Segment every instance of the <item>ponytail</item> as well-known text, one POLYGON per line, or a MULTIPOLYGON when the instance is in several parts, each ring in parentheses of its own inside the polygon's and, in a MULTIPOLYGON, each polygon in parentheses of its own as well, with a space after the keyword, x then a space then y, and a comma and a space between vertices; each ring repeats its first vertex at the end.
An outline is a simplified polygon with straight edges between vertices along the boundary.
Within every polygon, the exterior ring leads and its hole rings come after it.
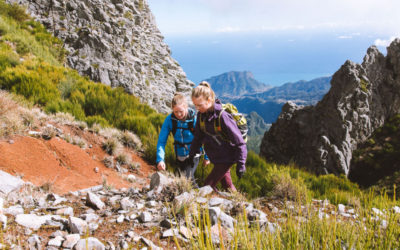
POLYGON ((209 83, 205 81, 202 81, 197 87, 192 90, 192 98, 195 98, 202 97, 206 100, 210 100, 211 99, 214 103, 215 101, 215 94, 211 87, 209 83))

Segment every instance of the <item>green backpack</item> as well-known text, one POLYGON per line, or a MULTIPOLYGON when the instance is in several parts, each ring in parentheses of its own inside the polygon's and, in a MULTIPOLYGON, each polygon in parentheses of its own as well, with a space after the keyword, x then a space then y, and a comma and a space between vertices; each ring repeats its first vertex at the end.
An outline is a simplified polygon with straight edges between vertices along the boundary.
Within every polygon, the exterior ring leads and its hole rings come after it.
MULTIPOLYGON (((218 119, 215 120, 214 125, 214 129, 216 134, 220 135, 220 137, 226 141, 229 141, 229 139, 225 132, 222 130, 221 123, 221 114, 225 111, 231 114, 237 125, 240 131, 245 142, 247 142, 247 134, 248 130, 247 121, 245 117, 242 113, 239 113, 235 105, 234 105, 230 103, 225 103, 227 104, 222 104, 222 110, 219 114, 218 119)), ((200 128, 203 132, 208 134, 205 127, 205 122, 203 118, 202 119, 202 114, 200 114, 200 120, 199 122, 200 128)))

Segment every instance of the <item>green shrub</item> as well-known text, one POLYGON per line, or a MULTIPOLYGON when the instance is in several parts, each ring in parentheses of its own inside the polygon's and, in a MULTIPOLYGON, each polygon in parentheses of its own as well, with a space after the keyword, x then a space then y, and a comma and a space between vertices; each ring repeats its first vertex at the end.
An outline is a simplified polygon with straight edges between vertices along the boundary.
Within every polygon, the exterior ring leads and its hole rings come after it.
POLYGON ((30 19, 30 17, 26 12, 24 8, 20 6, 16 3, 10 4, 5 3, 5 1, 4 0, 0 0, 0 14, 3 15, 7 16, 11 18, 12 18, 18 22, 22 22, 26 20, 30 19))
POLYGON ((110 126, 107 120, 101 116, 97 115, 95 116, 87 116, 85 120, 89 127, 92 127, 94 123, 95 124, 99 124, 102 127, 108 127, 110 126))
POLYGON ((19 63, 19 56, 11 50, 8 46, 3 43, 0 43, 0 72, 4 70, 8 67, 14 67, 18 65, 19 63))
POLYGON ((44 64, 37 66, 35 66, 28 62, 17 66, 13 68, 8 68, 0 73, 0 87, 8 90, 17 94, 23 95, 29 100, 36 104, 42 105, 46 105, 49 101, 57 99, 59 96, 59 92, 56 86, 53 82, 58 76, 58 71, 48 65, 44 64), (52 68, 51 71, 46 67, 52 68))

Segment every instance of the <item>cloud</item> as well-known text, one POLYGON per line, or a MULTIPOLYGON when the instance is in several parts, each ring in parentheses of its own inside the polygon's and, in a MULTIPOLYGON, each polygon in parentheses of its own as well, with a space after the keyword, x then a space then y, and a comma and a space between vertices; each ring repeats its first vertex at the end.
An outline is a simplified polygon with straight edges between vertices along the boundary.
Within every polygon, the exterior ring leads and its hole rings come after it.
POLYGON ((218 28, 216 31, 216 32, 221 33, 227 33, 238 32, 242 31, 242 29, 238 27, 234 27, 228 26, 226 27, 218 28))
POLYGON ((337 38, 342 39, 351 39, 352 37, 353 36, 346 35, 342 35, 337 38))
POLYGON ((305 30, 316 31, 320 30, 327 31, 348 31, 348 34, 356 33, 363 31, 389 36, 400 33, 400 16, 398 12, 400 5, 400 0, 336 0, 285 0, 281 1, 271 0, 190 0, 148 0, 151 8, 163 33, 192 33, 197 34, 214 32, 227 33, 253 31, 257 32, 262 31, 269 32, 280 31, 305 30))
POLYGON ((397 37, 393 36, 388 39, 376 39, 374 42, 374 43, 376 46, 385 47, 389 46, 392 41, 397 37))

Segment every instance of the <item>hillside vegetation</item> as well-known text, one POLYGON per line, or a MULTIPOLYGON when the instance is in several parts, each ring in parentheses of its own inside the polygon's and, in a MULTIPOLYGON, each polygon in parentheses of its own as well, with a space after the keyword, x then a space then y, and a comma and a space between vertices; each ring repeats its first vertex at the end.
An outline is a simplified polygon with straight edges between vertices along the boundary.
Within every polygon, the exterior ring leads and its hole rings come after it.
MULTIPOLYGON (((4 0, 0 0, 0 88, 25 98, 26 105, 37 106, 49 113, 71 113, 76 119, 86 122, 89 126, 100 125, 104 127, 114 127, 124 130, 129 130, 137 134, 143 142, 145 158, 153 164, 155 160, 155 149, 159 130, 165 116, 156 112, 148 106, 140 103, 137 98, 126 93, 120 88, 113 89, 108 86, 93 82, 81 76, 75 71, 64 67, 65 52, 62 48, 62 42, 48 34, 42 25, 31 20, 20 7, 5 4, 4 0)), ((266 162, 253 152, 249 152, 246 166, 248 170, 242 179, 238 181, 233 168, 232 177, 235 184, 249 198, 266 196, 281 200, 292 200, 306 205, 314 199, 327 199, 334 204, 345 204, 356 208, 368 221, 359 225, 367 227, 364 232, 357 225, 327 220, 318 220, 318 214, 305 223, 300 223, 294 218, 288 218, 289 223, 275 234, 266 232, 260 233, 254 225, 249 231, 247 221, 241 221, 242 228, 237 228, 236 247, 250 248, 267 247, 282 249, 313 248, 341 248, 347 244, 347 248, 363 249, 365 246, 373 248, 398 246, 395 241, 400 235, 398 224, 398 216, 389 221, 387 228, 379 228, 380 220, 374 221, 369 217, 366 211, 373 207, 387 210, 398 203, 395 196, 389 198, 384 194, 376 196, 374 192, 360 190, 358 186, 343 176, 339 177, 332 175, 316 176, 293 166, 279 166, 266 162), (325 234, 332 237, 324 238, 325 234)), ((14 132, 10 130, 11 120, 4 121, 0 112, 0 137, 6 137, 14 132)), ((200 179, 200 185, 213 166, 199 167, 196 174, 200 179)), ((171 140, 167 148, 167 164, 172 165, 174 158, 171 140)), ((212 249, 217 247, 212 244, 208 245, 199 238, 196 244, 200 249, 212 249)))
POLYGON ((400 179, 400 114, 389 119, 384 126, 376 130, 368 141, 357 150, 355 152, 352 161, 353 170, 350 174, 349 178, 354 181, 365 187, 376 186, 375 189, 384 189, 391 193, 394 192, 393 187, 397 193, 399 191, 400 179))

